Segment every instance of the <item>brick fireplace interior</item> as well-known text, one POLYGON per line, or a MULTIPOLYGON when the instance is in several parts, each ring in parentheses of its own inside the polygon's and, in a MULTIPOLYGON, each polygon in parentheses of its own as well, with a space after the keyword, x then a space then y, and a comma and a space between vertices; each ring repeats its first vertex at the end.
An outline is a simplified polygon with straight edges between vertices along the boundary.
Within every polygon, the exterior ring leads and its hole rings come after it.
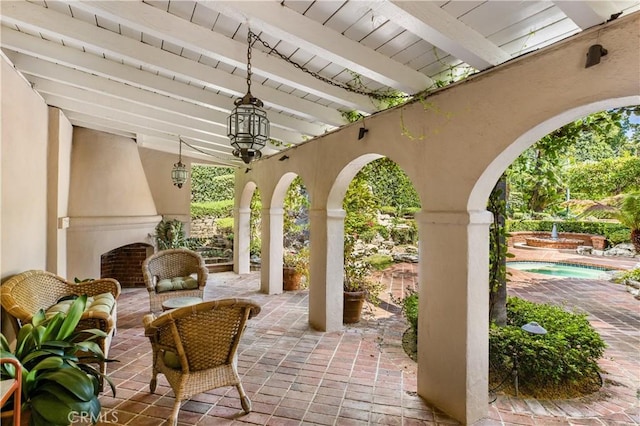
POLYGON ((145 285, 142 273, 142 263, 154 250, 152 245, 141 243, 133 243, 115 249, 101 255, 101 278, 113 278, 119 281, 122 287, 144 287, 145 285))

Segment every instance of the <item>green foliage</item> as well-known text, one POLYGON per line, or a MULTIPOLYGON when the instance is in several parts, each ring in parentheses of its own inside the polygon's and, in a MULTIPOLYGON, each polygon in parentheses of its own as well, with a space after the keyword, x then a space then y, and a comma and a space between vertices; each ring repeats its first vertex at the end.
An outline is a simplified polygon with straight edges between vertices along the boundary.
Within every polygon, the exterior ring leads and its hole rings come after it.
POLYGON ((519 383, 529 389, 549 387, 553 388, 567 384, 574 384, 586 379, 593 379, 600 371, 597 361, 603 355, 606 345, 599 335, 588 322, 586 314, 567 312, 560 307, 547 304, 539 304, 512 297, 507 301, 507 311, 508 325, 503 327, 491 324, 489 339, 490 363, 495 370, 507 373, 512 369, 517 356, 519 383), (547 335, 533 335, 522 330, 521 326, 530 322, 536 322, 547 330, 547 335))
POLYGON ((229 199, 227 200, 216 201, 194 202, 190 204, 190 214, 193 220, 194 219, 210 216, 216 218, 233 217, 234 199, 229 199))
POLYGON ((417 336, 418 323, 419 301, 418 293, 413 289, 407 287, 407 295, 404 297, 399 299, 392 296, 392 301, 401 307, 401 310, 411 327, 417 336))
MULTIPOLYGON (((89 364, 81 364, 77 353, 82 352, 83 362, 97 362, 105 360, 104 354, 94 340, 99 337, 106 337, 105 333, 97 329, 85 330, 81 332, 75 331, 86 304, 87 296, 83 295, 74 300, 67 314, 61 312, 46 319, 43 309, 34 315, 32 323, 24 325, 18 333, 15 352, 11 352, 9 345, 4 335, 0 335, 0 356, 17 359, 22 366, 22 389, 23 409, 30 409, 31 415, 30 426, 45 426, 68 425, 74 414, 84 412, 97 419, 102 408, 98 396, 101 389, 101 378, 106 378, 115 397, 115 387, 112 381, 89 364)), ((15 378, 15 368, 7 364, 0 366, 0 380, 15 378)))
POLYGON ((261 252, 261 213, 262 207, 260 191, 256 188, 252 196, 250 204, 250 255, 260 256, 261 252))
POLYGON ((614 246, 618 244, 630 242, 630 234, 629 230, 625 229, 621 229, 610 233, 609 234, 607 238, 610 244, 614 246))
POLYGON ((394 243, 401 245, 409 244, 414 245, 418 242, 418 231, 416 221, 412 219, 400 219, 396 225, 390 231, 390 236, 394 243))
POLYGON ((362 291, 366 292, 366 300, 377 306, 380 302, 379 295, 384 289, 383 284, 378 280, 371 279, 372 265, 362 254, 357 254, 353 249, 357 238, 352 235, 345 235, 344 252, 344 266, 343 287, 344 291, 351 292, 362 291))
POLYGON ((396 163, 387 158, 380 158, 366 165, 361 171, 370 186, 373 193, 377 200, 379 205, 394 207, 399 217, 408 209, 419 210, 421 205, 418 194, 409 178, 400 168, 396 163))
POLYGON ((623 283, 627 280, 632 280, 640 282, 640 268, 634 268, 636 269, 629 270, 621 273, 615 276, 614 281, 618 283, 623 283))
POLYGON ((186 247, 184 228, 183 223, 177 219, 169 220, 162 219, 155 228, 156 235, 155 236, 158 249, 162 250, 176 248, 186 247))
POLYGON ((378 204, 376 199, 363 174, 358 173, 351 182, 346 192, 343 202, 343 207, 346 213, 344 224, 345 239, 348 236, 358 236, 366 232, 377 224, 377 212, 378 204))
POLYGON ((367 257, 366 260, 371 266, 375 270, 381 271, 391 266, 394 262, 393 257, 389 255, 378 254, 374 254, 367 257))
POLYGON ((234 232, 233 231, 234 221, 234 217, 224 217, 226 218, 221 218, 215 219, 214 223, 219 232, 226 234, 234 232))
POLYGON ((305 246, 296 251, 285 251, 283 258, 283 267, 291 267, 304 278, 303 282, 308 284, 309 278, 309 268, 310 252, 308 246, 305 246))
MULTIPOLYGON (((624 156, 629 153, 637 153, 639 144, 626 135, 633 133, 625 130, 637 127, 628 119, 633 113, 638 111, 638 107, 627 107, 593 114, 570 123, 544 137, 516 159, 507 171, 509 194, 509 203, 511 214, 537 212, 557 213, 561 211, 561 204, 564 199, 567 186, 566 169, 572 162, 599 161, 608 155, 624 156), (588 143, 596 139, 599 141, 600 145, 588 143), (608 149, 602 148, 606 144, 608 149)), ((629 176, 621 170, 618 177, 633 180, 633 170, 629 170, 629 176)), ((615 188, 621 186, 613 180, 608 184, 615 188)))
POLYGON ((234 198, 234 187, 235 177, 233 168, 225 167, 196 165, 192 165, 191 176, 192 202, 220 201, 234 198))
POLYGON ((310 205, 309 197, 306 188, 298 175, 291 183, 285 195, 284 204, 283 230, 284 234, 284 243, 285 247, 302 246, 308 238, 309 223, 307 219, 308 210, 310 205))
POLYGON ((508 247, 506 242, 507 234, 505 225, 506 207, 506 198, 505 194, 506 184, 505 176, 503 175, 496 184, 490 195, 488 202, 487 209, 492 213, 493 221, 490 227, 490 242, 489 259, 490 263, 489 272, 489 292, 490 296, 489 309, 489 314, 490 320, 495 322, 500 325, 504 325, 506 321, 506 296, 507 292, 506 288, 507 276, 506 259, 513 256, 508 253, 508 247))
MULTIPOLYGON (((542 220, 523 220, 519 221, 511 220, 507 220, 506 224, 507 232, 530 231, 540 231, 551 232, 554 222, 557 226, 558 232, 568 232, 601 235, 611 241, 611 235, 625 230, 629 234, 629 229, 620 223, 606 222, 578 221, 564 221, 542 220)), ((613 236, 614 240, 619 237, 613 236)))
POLYGON ((640 193, 633 193, 625 196, 619 212, 616 217, 624 226, 628 227, 631 231, 640 229, 640 193))
POLYGON ((581 197, 591 199, 598 200, 608 196, 624 193, 640 189, 640 157, 632 156, 625 156, 616 158, 607 158, 597 162, 588 162, 571 166, 567 171, 567 179, 569 187, 575 192, 580 193, 581 197))

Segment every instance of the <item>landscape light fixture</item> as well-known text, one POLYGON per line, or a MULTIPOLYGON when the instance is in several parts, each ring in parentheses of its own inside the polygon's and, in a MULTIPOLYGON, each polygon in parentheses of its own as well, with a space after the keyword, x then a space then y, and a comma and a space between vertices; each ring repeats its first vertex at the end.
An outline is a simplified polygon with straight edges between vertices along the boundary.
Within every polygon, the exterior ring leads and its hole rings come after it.
POLYGON ((251 45, 254 34, 249 28, 247 38, 248 47, 247 52, 247 92, 244 97, 236 99, 234 103, 235 107, 228 119, 227 133, 230 140, 230 144, 234 148, 233 155, 242 159, 244 163, 248 164, 252 161, 258 159, 262 156, 261 150, 269 139, 269 123, 266 113, 262 108, 264 103, 251 95, 251 77, 252 73, 251 62, 251 45))
POLYGON ((188 172, 186 168, 185 164, 182 163, 181 159, 181 155, 182 139, 179 139, 179 159, 178 163, 174 163, 173 168, 171 172, 171 178, 175 187, 182 188, 182 186, 186 181, 188 177, 188 172))
POLYGON ((284 161, 290 158, 289 157, 288 155, 284 155, 280 157, 279 160, 280 161, 284 161))
POLYGON ((539 335, 543 335, 547 334, 547 330, 541 326, 536 322, 529 322, 521 327, 521 329, 529 333, 539 335))

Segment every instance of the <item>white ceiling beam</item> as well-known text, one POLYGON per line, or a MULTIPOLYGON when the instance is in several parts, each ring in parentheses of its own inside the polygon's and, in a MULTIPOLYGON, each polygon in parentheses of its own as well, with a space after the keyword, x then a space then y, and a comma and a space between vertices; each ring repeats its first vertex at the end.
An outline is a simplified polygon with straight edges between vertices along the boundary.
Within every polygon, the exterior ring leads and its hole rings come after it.
POLYGON ((103 95, 98 95, 94 92, 28 75, 28 79, 33 84, 33 89, 42 94, 46 94, 78 102, 80 109, 85 104, 94 103, 111 110, 125 112, 140 119, 158 121, 176 126, 177 129, 186 128, 203 133, 202 138, 206 138, 213 144, 223 147, 230 146, 226 133, 226 129, 203 121, 146 106, 140 105, 132 102, 103 95))
POLYGON ((619 12, 619 9, 614 5, 612 1, 577 1, 573 0, 569 1, 564 0, 560 1, 557 0, 552 2, 577 25, 583 30, 603 23, 610 19, 613 14, 619 12))
MULTIPOLYGON (((139 133, 137 128, 128 124, 104 118, 96 117, 85 114, 81 112, 70 111, 64 114, 73 125, 106 132, 136 139, 136 142, 140 147, 158 150, 178 155, 177 136, 172 133, 167 133, 159 132, 154 130, 143 133, 139 133)), ((214 162, 235 167, 243 165, 242 161, 234 156, 230 153, 212 152, 211 155, 197 154, 188 147, 188 157, 205 159, 214 162)), ((199 148, 206 149, 200 145, 199 148)))
MULTIPOLYGON (((39 32, 47 37, 67 40, 124 60, 162 72, 175 75, 198 84, 239 97, 246 93, 246 83, 245 79, 140 42, 128 38, 41 6, 26 2, 5 2, 3 7, 0 21, 39 32)), ((345 125, 345 120, 338 111, 266 86, 262 85, 254 88, 254 96, 260 97, 265 103, 298 116, 336 126, 345 125)))
MULTIPOLYGON (((14 53, 9 55, 16 69, 24 74, 38 77, 39 81, 33 88, 39 92, 49 90, 53 90, 51 84, 58 83, 56 94, 68 97, 73 97, 72 93, 79 93, 73 88, 81 88, 92 93, 85 96, 91 96, 98 102, 112 102, 111 99, 117 99, 131 104, 132 113, 141 114, 144 110, 149 115, 170 114, 173 118, 166 121, 182 120, 192 122, 192 126, 226 138, 227 114, 219 111, 164 96, 115 81, 109 80, 37 58, 18 53, 14 53)), ((271 135, 274 139, 281 140, 287 143, 298 143, 304 141, 303 136, 299 133, 283 129, 275 126, 271 126, 271 135)), ((29 80, 34 84, 34 78, 30 76, 29 80)))
POLYGON ((424 40, 479 70, 483 70, 507 61, 511 59, 510 55, 488 40, 479 33, 440 8, 437 3, 426 1, 411 1, 380 0, 370 2, 371 9, 424 40))
MULTIPOLYGON (((242 69, 246 70, 246 43, 242 43, 154 7, 138 1, 75 1, 67 1, 70 6, 104 17, 131 27, 136 30, 183 47, 203 55, 242 69)), ((294 68, 283 60, 256 49, 252 53, 252 67, 253 73, 339 104, 345 107, 371 113, 375 112, 376 108, 367 96, 352 93, 340 88, 332 86, 294 68)))
POLYGON ((329 28, 324 26, 273 0, 260 2, 258 8, 254 2, 206 0, 198 3, 241 22, 249 24, 254 31, 261 30, 272 36, 289 42, 307 51, 385 85, 407 93, 417 93, 431 86, 433 82, 429 77, 404 65, 329 28))
POLYGON ((130 111, 119 111, 96 103, 86 102, 76 99, 70 99, 59 96, 41 93, 47 105, 54 106, 63 110, 66 112, 70 111, 81 112, 87 115, 106 118, 115 121, 119 121, 141 129, 136 133, 145 133, 145 130, 153 130, 167 134, 173 134, 176 136, 183 136, 208 143, 220 152, 231 152, 232 148, 228 143, 227 139, 213 135, 185 126, 180 126, 153 119, 148 117, 143 117, 132 115, 130 111))
MULTIPOLYGON (((234 103, 231 98, 163 77, 68 47, 12 30, 3 26, 0 31, 0 45, 5 48, 31 56, 89 73, 131 86, 179 100, 188 102, 221 112, 228 116, 234 103)), ((276 112, 270 111, 268 115, 275 135, 281 133, 281 137, 275 138, 288 142, 297 142, 304 135, 316 136, 324 133, 327 128, 307 121, 276 112), (286 131, 280 132, 273 128, 276 126, 286 131)), ((44 77, 54 79, 58 70, 54 73, 44 77)), ((110 83, 97 77, 95 81, 102 81, 105 85, 110 83)))

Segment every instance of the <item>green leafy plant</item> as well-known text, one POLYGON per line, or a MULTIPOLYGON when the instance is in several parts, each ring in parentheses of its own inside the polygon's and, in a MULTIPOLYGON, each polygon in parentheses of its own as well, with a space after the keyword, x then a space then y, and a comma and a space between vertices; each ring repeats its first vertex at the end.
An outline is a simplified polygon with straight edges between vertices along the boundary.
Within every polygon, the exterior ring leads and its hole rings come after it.
MULTIPOLYGON (((35 426, 69 425, 75 414, 86 414, 97 420, 102 407, 98 398, 103 378, 107 380, 115 397, 115 387, 112 381, 86 362, 98 362, 106 359, 100 348, 94 340, 107 335, 99 329, 75 331, 86 304, 87 296, 83 295, 74 300, 67 314, 59 313, 48 318, 42 309, 34 316, 31 323, 25 325, 19 330, 14 353, 4 335, 0 335, 0 356, 17 359, 22 366, 22 390, 23 410, 30 410, 30 425, 35 426)), ((15 369, 9 364, 1 366, 0 379, 15 378, 15 369)))
POLYGON ((620 211, 616 216, 620 223, 631 230, 631 234, 630 238, 633 245, 634 245, 635 251, 640 253, 640 192, 628 194, 624 199, 620 208, 620 211))
POLYGON ((391 297, 392 302, 400 306, 402 313, 405 317, 416 335, 417 337, 418 321, 418 317, 419 301, 418 292, 411 288, 406 288, 407 294, 404 298, 399 298, 391 297))
POLYGON ((371 264, 364 259, 363 256, 355 254, 353 248, 355 242, 355 238, 351 236, 345 236, 344 265, 343 287, 345 292, 357 292, 361 291, 365 292, 366 298, 369 302, 377 306, 380 302, 379 297, 384 288, 383 284, 378 280, 371 278, 372 268, 371 264))
POLYGON ((183 223, 177 219, 169 220, 162 219, 155 228, 156 234, 156 242, 159 249, 162 250, 185 247, 186 245, 184 229, 183 223))
POLYGON ((636 269, 629 270, 619 274, 615 276, 614 281, 615 282, 619 283, 623 283, 627 281, 627 280, 631 280, 640 282, 640 268, 634 268, 636 269))
POLYGON ((516 362, 521 391, 534 397, 549 391, 565 389, 596 390, 600 384, 598 359, 602 357, 606 345, 595 329, 589 324, 586 314, 566 311, 561 307, 548 304, 538 304, 514 297, 509 297, 507 303, 507 325, 502 327, 492 324, 490 329, 489 340, 490 363, 494 374, 505 377, 513 370, 516 362), (533 335, 522 330, 521 326, 534 320, 548 331, 546 335, 533 335))
POLYGON ((303 281, 305 285, 308 284, 309 276, 309 256, 310 254, 308 246, 305 246, 297 251, 288 251, 284 253, 283 260, 283 267, 290 267, 294 268, 297 273, 304 277, 303 281))

